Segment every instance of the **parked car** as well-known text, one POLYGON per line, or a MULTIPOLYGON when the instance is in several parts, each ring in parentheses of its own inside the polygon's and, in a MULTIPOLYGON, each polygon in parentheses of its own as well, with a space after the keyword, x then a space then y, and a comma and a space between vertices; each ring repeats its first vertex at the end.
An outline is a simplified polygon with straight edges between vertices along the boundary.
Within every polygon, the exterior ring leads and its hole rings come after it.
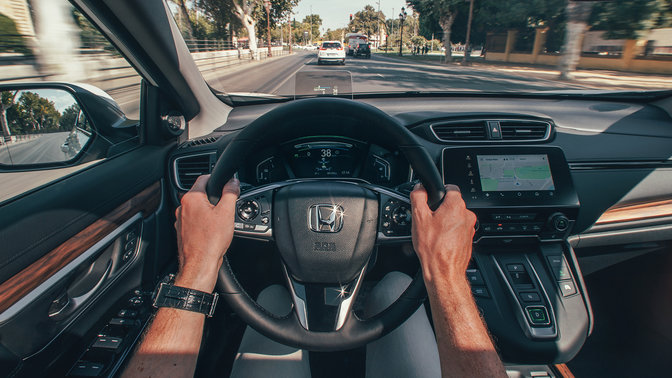
POLYGON ((345 64, 345 52, 342 43, 338 41, 324 41, 318 51, 318 58, 317 63, 321 64, 325 62, 330 62, 339 63, 343 65, 345 64))
POLYGON ((354 51, 354 56, 356 57, 360 56, 364 56, 365 58, 370 59, 371 55, 370 43, 359 43, 354 51))

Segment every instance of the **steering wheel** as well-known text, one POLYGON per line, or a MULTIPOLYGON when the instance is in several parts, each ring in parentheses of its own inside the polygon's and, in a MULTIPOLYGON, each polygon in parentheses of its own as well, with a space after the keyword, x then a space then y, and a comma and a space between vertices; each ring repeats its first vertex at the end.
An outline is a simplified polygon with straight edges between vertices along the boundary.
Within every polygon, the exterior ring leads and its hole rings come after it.
MULTIPOLYGON (((218 289, 220 295, 245 322, 262 334, 283 344, 314 351, 332 351, 356 348, 382 337, 400 325, 415 312, 427 295, 420 270, 400 298, 383 311, 367 319, 361 318, 351 309, 376 243, 410 241, 410 206, 408 197, 393 191, 358 181, 309 179, 278 182, 244 192, 238 201, 235 234, 274 241, 283 262, 283 268, 293 303, 293 310, 285 316, 273 315, 255 302, 239 284, 226 258, 219 272, 218 289), (391 217, 402 217, 401 225, 390 226, 391 217)), ((313 98, 295 101, 279 106, 258 118, 231 140, 216 163, 207 186, 208 197, 213 204, 218 202, 224 185, 254 152, 282 141, 310 135, 339 135, 372 142, 402 152, 428 193, 428 205, 433 209, 437 208, 445 195, 442 179, 433 161, 424 147, 395 119, 371 105, 339 98, 313 98)))

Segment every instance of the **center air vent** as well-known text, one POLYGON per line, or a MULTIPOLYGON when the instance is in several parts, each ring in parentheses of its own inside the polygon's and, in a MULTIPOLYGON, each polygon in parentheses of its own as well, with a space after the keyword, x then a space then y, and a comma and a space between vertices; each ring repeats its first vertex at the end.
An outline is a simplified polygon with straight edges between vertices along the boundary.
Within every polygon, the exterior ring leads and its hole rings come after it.
POLYGON ((433 124, 430 126, 435 135, 439 140, 448 141, 470 141, 487 140, 487 135, 485 125, 485 121, 481 120, 470 121, 459 121, 433 124))
POLYGON ((209 174, 212 170, 216 161, 216 156, 215 152, 211 152, 202 154, 185 156, 176 158, 174 162, 174 167, 176 184, 179 189, 185 191, 190 190, 196 180, 199 176, 209 174))
POLYGON ((478 143, 483 142, 487 143, 508 142, 534 142, 545 141, 549 139, 551 135, 552 129, 551 123, 547 121, 528 119, 474 119, 470 120, 460 120, 448 121, 431 124, 430 128, 437 139, 447 142, 458 142, 466 143, 473 142, 478 143))
POLYGON ((528 120, 502 120, 500 123, 502 138, 504 140, 530 141, 535 140, 535 141, 548 139, 550 134, 551 126, 548 122, 528 120))

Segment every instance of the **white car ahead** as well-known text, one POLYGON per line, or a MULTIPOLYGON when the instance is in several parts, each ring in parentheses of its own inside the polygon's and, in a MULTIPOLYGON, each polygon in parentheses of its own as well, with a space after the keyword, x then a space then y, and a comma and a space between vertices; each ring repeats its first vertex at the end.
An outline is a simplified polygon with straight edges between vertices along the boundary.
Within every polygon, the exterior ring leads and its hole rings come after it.
POLYGON ((318 53, 318 65, 324 62, 334 62, 339 63, 343 65, 345 64, 345 51, 341 42, 337 41, 324 41, 319 48, 318 53))

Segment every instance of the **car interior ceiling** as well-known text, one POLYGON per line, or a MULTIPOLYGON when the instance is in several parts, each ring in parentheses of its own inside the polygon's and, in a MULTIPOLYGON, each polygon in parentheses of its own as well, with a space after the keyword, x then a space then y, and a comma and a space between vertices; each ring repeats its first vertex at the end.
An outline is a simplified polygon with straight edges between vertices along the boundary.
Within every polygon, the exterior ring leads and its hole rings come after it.
MULTIPOLYGON (((263 194, 273 197, 284 187, 314 181, 343 181, 363 186, 376 195, 381 207, 376 215, 378 237, 351 314, 361 314, 370 289, 388 272, 400 271, 414 278, 420 267, 411 242, 409 193, 423 175, 406 146, 390 145, 391 135, 368 135, 366 130, 380 110, 413 138, 444 184, 458 184, 468 206, 478 217, 472 260, 466 273, 475 299, 503 361, 513 374, 561 377, 577 376, 642 377, 669 376, 672 366, 672 217, 670 206, 672 174, 672 104, 669 93, 642 99, 566 94, 535 96, 531 94, 433 94, 355 95, 350 98, 265 101, 237 107, 220 100, 204 80, 161 1, 73 1, 112 41, 143 77, 139 147, 108 159, 105 170, 89 169, 3 205, 0 240, 12 251, 28 249, 29 231, 37 229, 45 242, 0 271, 3 282, 77 235, 89 225, 131 202, 140 213, 115 220, 113 238, 97 241, 103 255, 118 255, 120 246, 137 236, 138 255, 102 293, 80 313, 55 326, 51 323, 33 339, 21 339, 33 324, 47 324, 27 315, 0 321, 0 372, 12 376, 65 376, 81 361, 100 363, 109 377, 119 375, 152 316, 151 293, 163 277, 177 268, 174 222, 175 209, 197 175, 214 173, 219 157, 226 154, 242 132, 270 114, 277 130, 293 129, 284 134, 264 129, 277 139, 254 146, 235 172, 241 183, 241 197, 236 206, 236 235, 226 256, 240 286, 252 299, 272 283, 287 286, 286 264, 268 230, 278 231, 263 194), (136 313, 130 326, 123 324, 123 347, 112 354, 97 354, 92 342, 105 329, 126 310, 136 313), (503 169, 520 169, 535 163, 533 175, 546 185, 523 190, 486 186, 503 169), (314 100, 335 109, 325 117, 308 110, 290 119, 289 105, 314 100), (169 134, 162 118, 174 111, 189 122, 186 133, 169 134), (339 101, 355 103, 362 113, 338 114, 339 101), (25 240, 9 240, 12 233, 25 236, 25 240)), ((207 319, 196 372, 196 377, 229 376, 247 324, 227 300, 219 300, 214 318, 207 319)), ((310 367, 314 377, 365 377, 366 345, 345 350, 310 352, 310 367)), ((46 312, 63 283, 34 300, 22 314, 46 312)), ((432 321, 428 300, 424 301, 428 318, 432 321)))

